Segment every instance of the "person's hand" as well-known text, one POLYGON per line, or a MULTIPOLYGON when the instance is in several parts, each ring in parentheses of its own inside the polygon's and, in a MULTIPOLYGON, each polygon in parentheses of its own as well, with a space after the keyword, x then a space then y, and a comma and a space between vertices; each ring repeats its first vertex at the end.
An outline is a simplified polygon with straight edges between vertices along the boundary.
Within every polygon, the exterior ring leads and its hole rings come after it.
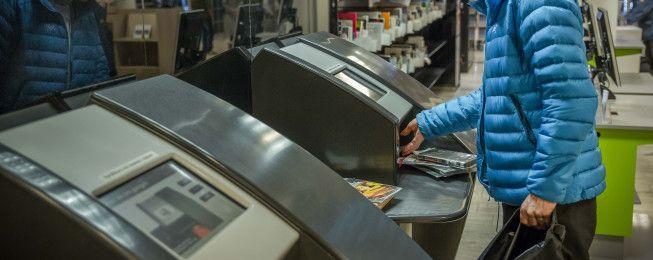
POLYGON ((532 194, 529 194, 522 204, 520 210, 520 219, 521 223, 527 226, 539 229, 546 229, 551 223, 551 215, 555 208, 557 204, 540 198, 532 194))
POLYGON ((412 133, 414 133, 414 137, 412 141, 410 143, 403 147, 401 152, 403 156, 406 156, 412 153, 419 148, 419 147, 424 140, 424 138, 422 134, 419 129, 416 119, 413 119, 400 134, 402 136, 407 136, 411 134, 412 133))

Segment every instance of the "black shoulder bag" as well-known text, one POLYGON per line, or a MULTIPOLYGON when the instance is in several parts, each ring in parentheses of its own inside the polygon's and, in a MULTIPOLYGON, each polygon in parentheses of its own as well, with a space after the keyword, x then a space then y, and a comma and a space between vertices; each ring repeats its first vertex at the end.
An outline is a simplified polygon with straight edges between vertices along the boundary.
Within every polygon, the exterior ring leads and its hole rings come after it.
POLYGON ((539 230, 525 226, 520 223, 519 210, 517 210, 506 224, 501 230, 493 239, 478 259, 481 260, 508 260, 517 259, 521 260, 528 259, 564 259, 562 252, 562 243, 566 235, 565 226, 558 223, 556 212, 553 211, 551 225, 547 230, 539 230))

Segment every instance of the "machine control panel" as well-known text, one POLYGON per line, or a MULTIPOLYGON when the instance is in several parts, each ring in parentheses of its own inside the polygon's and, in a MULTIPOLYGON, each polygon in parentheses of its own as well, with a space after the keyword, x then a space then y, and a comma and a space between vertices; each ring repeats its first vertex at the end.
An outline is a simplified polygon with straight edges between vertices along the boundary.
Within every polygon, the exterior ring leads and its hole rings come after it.
POLYGON ((345 83, 346 86, 364 95, 365 97, 378 104, 399 119, 403 119, 413 106, 397 93, 360 70, 348 64, 344 61, 332 55, 302 42, 279 49, 301 60, 319 68, 345 83))
POLYGON ((143 173, 137 177, 100 196, 100 202, 111 208, 142 231, 151 235, 176 253, 185 257, 189 256, 238 217, 245 211, 245 207, 198 178, 183 166, 173 160, 169 160, 143 173))
POLYGON ((357 76, 352 72, 345 69, 341 72, 335 74, 335 77, 341 80, 356 90, 362 93, 373 100, 377 101, 383 97, 387 92, 379 88, 368 83, 364 80, 357 76))

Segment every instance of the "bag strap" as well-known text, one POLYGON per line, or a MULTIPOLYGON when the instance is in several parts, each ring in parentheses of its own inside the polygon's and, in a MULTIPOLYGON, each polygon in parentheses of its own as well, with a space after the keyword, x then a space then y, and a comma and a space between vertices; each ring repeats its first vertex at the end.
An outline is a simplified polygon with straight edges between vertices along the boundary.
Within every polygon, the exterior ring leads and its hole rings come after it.
POLYGON ((518 235, 521 231, 522 226, 521 221, 518 226, 516 231, 514 232, 515 234, 512 239, 508 248, 505 252, 507 253, 504 255, 502 260, 508 260, 511 255, 517 240, 518 235))
MULTIPOLYGON (((514 236, 510 243, 505 255, 503 256, 502 260, 509 260, 509 258, 512 254, 512 252, 514 249, 518 235, 521 231, 523 225, 522 225, 521 221, 520 221, 514 236)), ((557 209, 554 209, 551 215, 551 223, 549 227, 550 228, 555 225, 558 224, 557 209)), ((519 211, 517 211, 516 214, 519 214, 519 211)))

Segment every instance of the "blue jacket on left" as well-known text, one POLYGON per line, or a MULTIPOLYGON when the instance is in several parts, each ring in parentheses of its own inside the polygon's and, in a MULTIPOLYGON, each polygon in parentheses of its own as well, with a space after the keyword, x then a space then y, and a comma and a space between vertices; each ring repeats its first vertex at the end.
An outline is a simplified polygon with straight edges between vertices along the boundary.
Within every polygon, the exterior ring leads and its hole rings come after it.
POLYGON ((102 13, 101 7, 94 1, 74 1, 71 8, 71 23, 72 33, 68 32, 62 15, 57 11, 49 0, 3 0, 0 6, 0 112, 5 112, 38 99, 46 94, 84 86, 100 81, 108 79, 110 74, 109 65, 99 33, 98 23, 102 13))

